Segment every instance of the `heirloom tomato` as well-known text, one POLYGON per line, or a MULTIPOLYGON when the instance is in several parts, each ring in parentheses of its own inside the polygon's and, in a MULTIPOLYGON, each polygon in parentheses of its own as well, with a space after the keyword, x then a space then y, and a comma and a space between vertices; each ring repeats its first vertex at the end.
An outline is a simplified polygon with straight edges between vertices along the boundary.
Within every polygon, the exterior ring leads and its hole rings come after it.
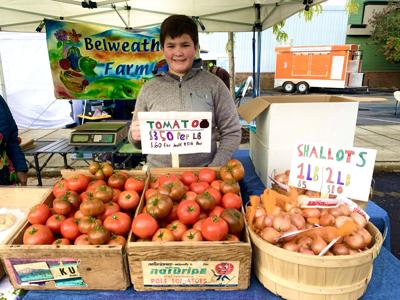
POLYGON ((110 231, 109 231, 101 225, 96 225, 88 234, 88 239, 91 245, 99 245, 106 244, 110 241, 111 235, 110 231))
POLYGON ((203 239, 201 232, 198 230, 193 228, 188 230, 183 234, 182 239, 182 241, 202 241, 203 239))
POLYGON ((61 179, 56 183, 54 184, 53 189, 53 194, 56 198, 57 197, 63 194, 67 191, 68 191, 67 183, 65 179, 61 179))
POLYGON ((146 211, 156 219, 161 219, 167 216, 171 211, 173 207, 173 202, 171 198, 169 196, 161 194, 156 194, 152 196, 146 201, 146 211))
POLYGON ((112 187, 110 188, 122 189, 124 186, 126 181, 126 177, 118 173, 114 173, 109 177, 107 183, 108 181, 108 186, 112 187))
POLYGON ((174 237, 174 240, 179 241, 183 238, 182 237, 183 233, 187 230, 187 226, 180 221, 178 220, 176 220, 169 224, 168 224, 166 228, 170 230, 172 233, 174 237))
POLYGON ((208 193, 215 199, 216 205, 219 205, 221 200, 222 195, 221 195, 220 191, 214 188, 211 187, 209 188, 204 192, 208 193))
POLYGON ((101 169, 103 173, 106 178, 110 177, 113 173, 114 171, 113 167, 107 162, 106 162, 102 164, 101 169))
POLYGON ((221 182, 220 189, 221 193, 225 194, 230 192, 232 193, 239 194, 240 190, 240 188, 239 184, 235 180, 229 179, 221 182))
POLYGON ((215 199, 214 198, 211 194, 207 192, 200 193, 202 194, 197 195, 195 200, 199 205, 203 211, 209 211, 213 209, 215 207, 216 203, 215 199))
POLYGON ((229 229, 229 233, 234 234, 240 234, 242 231, 244 227, 244 218, 242 213, 238 210, 234 208, 227 208, 222 212, 221 217, 228 223, 229 229))
POLYGON ((202 224, 202 229, 201 231, 202 235, 206 240, 211 241, 219 241, 223 240, 228 233, 229 228, 227 223, 225 220, 220 217, 214 216, 215 217, 210 217, 206 218, 202 224))
POLYGON ((101 179, 97 179, 95 180, 94 180, 90 182, 89 183, 87 188, 86 191, 92 191, 98 186, 103 185, 107 185, 106 181, 105 181, 101 179))
POLYGON ((244 172, 245 174, 244 168, 242 164, 239 160, 235 159, 230 159, 225 165, 221 167, 220 172, 221 179, 224 180, 232 179, 236 181, 240 181, 244 176, 244 172))
POLYGON ((88 168, 90 173, 94 175, 96 174, 96 173, 100 168, 100 163, 95 161, 94 161, 90 162, 90 163, 88 168))
POLYGON ((157 221, 150 215, 146 213, 141 213, 136 216, 133 221, 131 225, 132 232, 138 237, 142 239, 148 239, 152 237, 159 227, 157 221))
POLYGON ((102 225, 102 221, 101 220, 91 216, 85 216, 81 218, 80 217, 78 224, 78 228, 81 234, 82 233, 89 233, 94 227, 98 225, 102 225))
POLYGON ((69 239, 64 238, 61 238, 54 240, 52 244, 55 245, 59 246, 60 245, 69 245, 71 244, 69 239))
POLYGON ((124 236, 120 235, 118 235, 112 234, 109 243, 108 241, 108 245, 117 245, 124 246, 126 244, 126 240, 124 236))
POLYGON ((53 209, 55 213, 63 215, 68 215, 72 210, 72 204, 66 200, 62 198, 55 198, 53 202, 53 209))
POLYGON ((105 204, 100 200, 96 198, 92 199, 89 199, 85 201, 80 204, 80 210, 84 215, 89 216, 97 216, 102 214, 105 210, 105 204))
POLYGON ((111 201, 113 197, 113 189, 110 187, 106 185, 95 186, 93 193, 94 193, 94 197, 104 202, 105 203, 111 201))
POLYGON ((170 241, 174 241, 174 236, 170 229, 164 228, 159 228, 155 233, 152 238, 152 241, 165 242, 170 241))

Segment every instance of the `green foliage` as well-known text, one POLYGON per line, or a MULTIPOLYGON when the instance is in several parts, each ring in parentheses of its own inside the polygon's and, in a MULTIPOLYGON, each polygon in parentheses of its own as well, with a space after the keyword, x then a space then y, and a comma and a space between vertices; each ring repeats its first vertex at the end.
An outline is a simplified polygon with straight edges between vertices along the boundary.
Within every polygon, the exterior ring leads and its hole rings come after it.
POLYGON ((385 58, 388 62, 395 63, 400 63, 400 3, 391 2, 385 9, 379 12, 375 12, 369 21, 369 24, 374 28, 370 38, 372 42, 380 46, 380 50, 383 54, 385 58))
POLYGON ((350 14, 354 14, 358 13, 360 5, 357 3, 357 0, 347 0, 346 3, 346 11, 350 14))
POLYGON ((312 19, 314 15, 318 15, 318 14, 322 13, 323 9, 321 5, 319 4, 314 4, 316 5, 312 5, 308 11, 304 10, 300 11, 299 13, 299 17, 301 17, 303 16, 306 22, 310 22, 312 19))
POLYGON ((285 20, 283 20, 278 23, 273 25, 273 33, 276 37, 276 40, 280 42, 286 42, 288 39, 288 35, 284 30, 283 32, 283 28, 285 24, 285 20))

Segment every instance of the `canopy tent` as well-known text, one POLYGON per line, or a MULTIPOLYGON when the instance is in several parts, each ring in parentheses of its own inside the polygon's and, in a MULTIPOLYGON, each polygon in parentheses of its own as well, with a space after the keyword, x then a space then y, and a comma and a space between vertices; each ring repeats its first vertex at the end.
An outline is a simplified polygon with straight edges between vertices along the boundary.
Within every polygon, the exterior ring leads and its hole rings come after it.
POLYGON ((309 3, 321 3, 327 0, 216 0, 107 0, 98 1, 84 0, 7 0, 0 4, 0 31, 20 31, 27 32, 42 31, 44 23, 44 18, 99 24, 119 28, 141 29, 146 27, 159 25, 166 17, 172 14, 184 14, 194 17, 203 31, 210 32, 253 32, 253 73, 256 90, 258 96, 260 84, 259 78, 261 55, 261 31, 266 29, 300 11, 309 7, 309 3), (257 58, 258 66, 258 76, 255 78, 256 54, 256 32, 258 32, 257 58))

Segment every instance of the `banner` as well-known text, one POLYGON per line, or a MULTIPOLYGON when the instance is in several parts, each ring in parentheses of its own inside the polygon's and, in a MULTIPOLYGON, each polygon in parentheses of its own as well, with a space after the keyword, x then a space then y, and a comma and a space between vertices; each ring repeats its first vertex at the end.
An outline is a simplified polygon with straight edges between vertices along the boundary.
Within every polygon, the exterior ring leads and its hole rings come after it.
POLYGON ((152 71, 156 65, 163 57, 159 40, 159 27, 155 27, 139 32, 133 32, 97 25, 50 20, 46 20, 46 35, 51 71, 53 79, 56 98, 67 99, 99 99, 103 100, 110 99, 135 99, 143 83, 153 77, 152 71))

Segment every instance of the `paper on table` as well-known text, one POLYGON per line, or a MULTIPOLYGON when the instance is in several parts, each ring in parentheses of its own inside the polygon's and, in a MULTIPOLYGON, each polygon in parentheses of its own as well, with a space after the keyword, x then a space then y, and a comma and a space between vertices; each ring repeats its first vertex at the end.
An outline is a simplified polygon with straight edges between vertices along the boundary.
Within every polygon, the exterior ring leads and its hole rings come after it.
POLYGON ((2 208, 0 210, 0 214, 10 214, 14 216, 16 221, 15 221, 13 225, 7 229, 0 231, 0 244, 3 244, 9 236, 11 232, 23 222, 24 222, 25 218, 25 214, 22 210, 18 209, 14 209, 2 208))

